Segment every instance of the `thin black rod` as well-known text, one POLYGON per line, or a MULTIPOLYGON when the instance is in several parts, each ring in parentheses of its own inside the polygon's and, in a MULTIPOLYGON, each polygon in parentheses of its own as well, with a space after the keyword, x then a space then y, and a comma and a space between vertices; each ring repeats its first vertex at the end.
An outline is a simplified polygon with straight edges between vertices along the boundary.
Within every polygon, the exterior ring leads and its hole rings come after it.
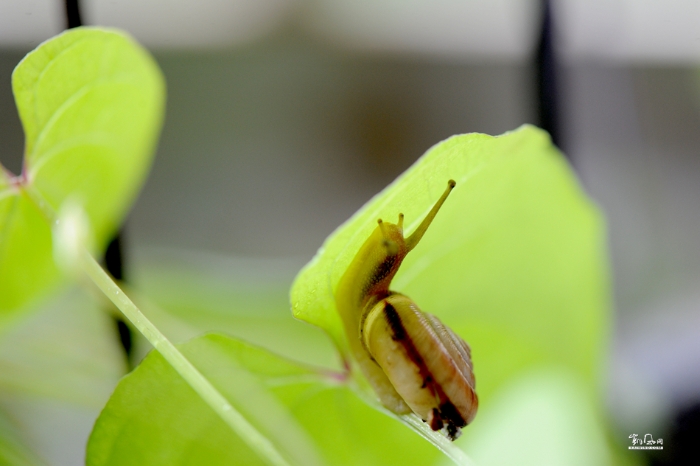
POLYGON ((105 252, 104 261, 105 267, 115 280, 122 281, 124 278, 122 242, 120 233, 118 233, 108 245, 105 252))
MULTIPOLYGON (((104 265, 106 270, 111 274, 113 278, 119 281, 124 281, 124 257, 122 249, 122 233, 118 232, 117 234, 107 246, 104 257, 104 265)), ((128 359, 131 355, 133 344, 133 336, 130 329, 124 320, 115 316, 115 322, 121 344, 128 359)))
POLYGON ((561 148, 560 117, 558 86, 559 71, 554 44, 553 16, 551 10, 551 4, 550 0, 543 0, 544 11, 540 41, 538 47, 535 61, 536 71, 537 101, 539 126, 549 132, 555 145, 561 148))
POLYGON ((65 8, 67 24, 67 29, 69 29, 77 27, 82 26, 82 23, 80 11, 79 0, 65 0, 65 8))

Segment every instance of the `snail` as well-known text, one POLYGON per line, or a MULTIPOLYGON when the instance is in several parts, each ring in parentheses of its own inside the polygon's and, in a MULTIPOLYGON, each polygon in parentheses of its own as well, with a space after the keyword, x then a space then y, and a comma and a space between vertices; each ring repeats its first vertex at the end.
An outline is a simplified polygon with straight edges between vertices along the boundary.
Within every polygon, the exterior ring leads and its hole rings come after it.
POLYGON ((378 225, 359 250, 338 284, 336 292, 336 303, 353 356, 384 406, 396 414, 415 413, 435 431, 444 429, 449 439, 454 441, 461 433, 461 428, 470 423, 476 415, 478 405, 470 346, 435 316, 422 312, 412 300, 403 294, 388 290, 390 284, 406 255, 418 244, 455 185, 451 179, 446 190, 414 232, 406 238, 403 233, 404 214, 399 214, 398 223, 394 224, 378 220, 378 225))

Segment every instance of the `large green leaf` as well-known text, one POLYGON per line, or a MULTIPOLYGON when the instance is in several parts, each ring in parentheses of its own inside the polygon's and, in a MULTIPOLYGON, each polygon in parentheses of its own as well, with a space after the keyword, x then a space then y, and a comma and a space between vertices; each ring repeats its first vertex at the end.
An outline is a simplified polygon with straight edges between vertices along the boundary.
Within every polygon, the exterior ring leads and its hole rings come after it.
MULTIPOLYGON (((327 331, 344 353, 347 347, 334 300, 335 288, 360 246, 376 226, 378 217, 394 222, 400 212, 405 214, 407 232, 411 233, 443 191, 449 178, 458 183, 419 245, 406 258, 391 288, 411 297, 423 311, 437 315, 471 344, 478 393, 485 412, 496 391, 510 384, 519 374, 545 366, 562 368, 578 377, 585 391, 598 403, 609 331, 609 287, 603 223, 598 212, 581 189, 566 162, 544 131, 525 125, 518 130, 496 137, 480 134, 457 135, 433 147, 419 161, 333 233, 295 281, 291 294, 294 315, 327 331)), ((479 432, 481 418, 478 414, 473 424, 465 429, 464 439, 479 432)))
MULTIPOLYGON (((426 442, 416 440, 408 429, 370 407, 358 398, 344 385, 330 376, 247 344, 218 335, 209 335, 179 346, 181 351, 213 384, 238 409, 283 452, 291 464, 308 465, 320 464, 345 465, 428 464, 439 457, 439 453, 426 442)), ((264 464, 182 380, 157 352, 152 352, 134 372, 122 380, 98 420, 88 445, 88 466, 133 464, 164 465, 249 465, 264 464)))
POLYGON ((13 73, 13 90, 26 137, 23 175, 12 180, 4 172, 0 179, 0 313, 15 309, 49 287, 58 277, 50 255, 51 245, 50 231, 46 223, 46 211, 56 211, 66 199, 70 198, 81 204, 88 216, 98 244, 103 246, 121 222, 148 170, 162 119, 164 99, 164 84, 160 71, 150 55, 130 38, 121 32, 92 28, 77 28, 64 33, 44 43, 24 58, 13 73))

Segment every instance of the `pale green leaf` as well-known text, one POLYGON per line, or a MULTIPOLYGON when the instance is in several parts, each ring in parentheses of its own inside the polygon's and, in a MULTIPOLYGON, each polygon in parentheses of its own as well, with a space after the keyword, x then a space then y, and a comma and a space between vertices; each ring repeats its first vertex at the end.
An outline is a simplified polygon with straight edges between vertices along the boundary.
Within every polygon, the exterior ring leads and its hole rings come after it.
POLYGON ((81 28, 68 31, 43 44, 24 58, 13 73, 13 89, 26 136, 25 163, 24 174, 53 208, 57 209, 68 196, 78 197, 83 203, 98 239, 104 240, 118 225, 148 170, 161 123, 164 98, 163 78, 155 62, 147 52, 122 32, 91 28, 81 28))
POLYGON ((103 246, 120 224, 144 179, 150 164, 162 118, 164 99, 164 84, 160 71, 148 53, 122 32, 95 28, 76 28, 50 39, 24 58, 13 72, 13 90, 26 137, 23 174, 10 183, 6 174, 0 184, 0 312, 14 309, 46 290, 57 280, 57 271, 50 256, 51 241, 49 227, 40 225, 70 197, 85 210, 98 245, 103 246))

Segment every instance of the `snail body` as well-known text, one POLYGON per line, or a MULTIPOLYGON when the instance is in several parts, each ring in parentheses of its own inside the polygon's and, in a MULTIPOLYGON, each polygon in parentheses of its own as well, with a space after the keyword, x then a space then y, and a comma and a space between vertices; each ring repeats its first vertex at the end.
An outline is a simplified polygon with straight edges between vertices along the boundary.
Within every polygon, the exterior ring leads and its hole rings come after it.
POLYGON ((436 317, 424 312, 407 296, 389 290, 390 284, 405 257, 418 243, 455 185, 451 179, 447 189, 415 231, 406 238, 403 233, 403 214, 399 214, 398 224, 394 224, 378 220, 378 226, 361 247, 340 281, 336 293, 336 303, 353 356, 385 407, 397 414, 415 413, 434 430, 445 429, 449 438, 453 440, 460 435, 460 428, 471 422, 478 408, 470 347, 436 317))

